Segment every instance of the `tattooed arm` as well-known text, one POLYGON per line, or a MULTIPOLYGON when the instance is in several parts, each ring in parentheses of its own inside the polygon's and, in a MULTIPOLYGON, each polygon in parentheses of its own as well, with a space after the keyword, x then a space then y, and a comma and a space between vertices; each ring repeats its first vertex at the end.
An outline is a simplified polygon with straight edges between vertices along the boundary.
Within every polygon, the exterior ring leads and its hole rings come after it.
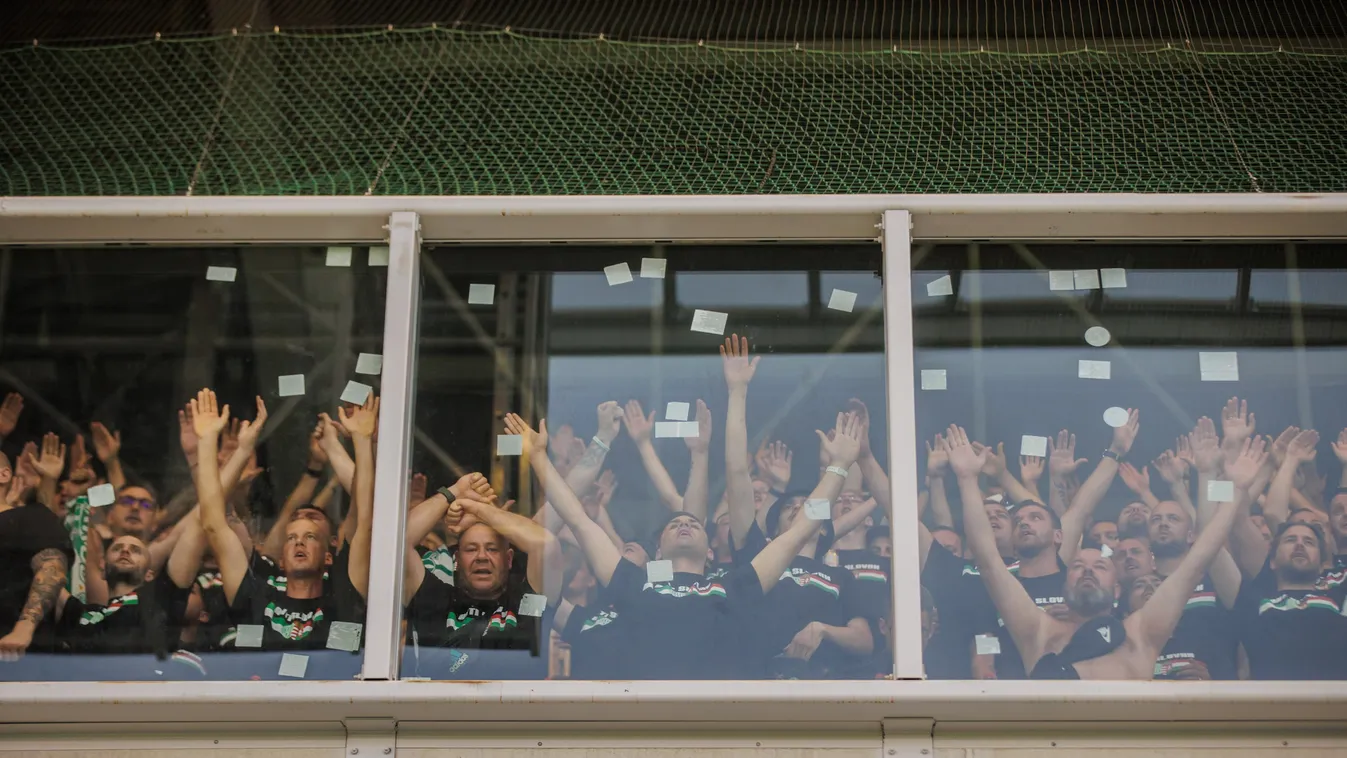
POLYGON ((20 656, 32 642, 34 632, 43 620, 52 610, 67 580, 68 564, 65 554, 57 548, 49 548, 41 551, 33 557, 31 564, 34 575, 28 596, 20 617, 10 632, 0 640, 0 656, 20 656))

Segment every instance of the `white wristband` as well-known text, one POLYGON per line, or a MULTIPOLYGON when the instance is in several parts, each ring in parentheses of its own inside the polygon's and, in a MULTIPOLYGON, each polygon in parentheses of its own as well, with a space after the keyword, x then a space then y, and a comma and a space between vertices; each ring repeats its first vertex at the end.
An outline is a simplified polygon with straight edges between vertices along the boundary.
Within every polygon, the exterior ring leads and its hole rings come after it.
POLYGON ((849 471, 845 468, 837 466, 828 466, 825 471, 827 472, 835 474, 845 479, 849 475, 849 471))
POLYGON ((592 442, 602 448, 606 452, 610 452, 611 448, 608 444, 604 442, 596 435, 592 438, 592 442))

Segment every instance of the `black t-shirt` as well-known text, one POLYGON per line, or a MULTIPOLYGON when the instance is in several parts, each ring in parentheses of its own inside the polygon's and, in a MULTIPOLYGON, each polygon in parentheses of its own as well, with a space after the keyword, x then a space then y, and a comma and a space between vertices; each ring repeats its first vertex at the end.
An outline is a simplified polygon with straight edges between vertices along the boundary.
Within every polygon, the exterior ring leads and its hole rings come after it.
POLYGON ((202 611, 204 618, 198 619, 199 623, 191 648, 197 651, 211 651, 220 648, 226 639, 233 640, 233 625, 229 612, 230 607, 224 591, 222 576, 218 570, 206 570, 198 574, 195 581, 201 597, 202 611))
POLYGON ((1154 673, 1155 679, 1174 679, 1195 660, 1204 664, 1213 680, 1231 680, 1237 678, 1236 653, 1238 642, 1233 633, 1230 614, 1218 599, 1213 581, 1209 575, 1205 575, 1189 597, 1179 622, 1156 662, 1154 673))
POLYGON ((260 576, 252 567, 243 578, 230 610, 230 616, 236 624, 262 625, 263 631, 262 648, 272 650, 321 649, 326 646, 329 625, 334 621, 364 623, 364 602, 349 580, 347 550, 342 550, 327 571, 320 597, 303 599, 289 597, 284 589, 278 589, 275 576, 260 576))
POLYGON ((925 668, 927 677, 933 679, 967 679, 972 677, 971 660, 975 634, 994 634, 997 628, 997 614, 978 570, 933 540, 922 574, 922 583, 931 594, 937 610, 937 628, 925 651, 925 668))
POLYGON ((1126 632, 1122 622, 1114 616, 1106 614, 1089 620, 1076 629, 1066 646, 1058 653, 1044 653, 1036 663, 1030 679, 1080 679, 1074 664, 1104 656, 1123 644, 1126 639, 1126 632))
POLYGON ((107 605, 86 604, 72 595, 63 608, 59 631, 61 640, 72 652, 101 654, 150 653, 162 656, 176 649, 191 588, 178 588, 166 571, 132 592, 110 599, 107 605))
POLYGON ((466 649, 525 650, 538 654, 539 618, 521 615, 520 610, 521 599, 531 591, 515 582, 508 582, 504 592, 499 596, 485 599, 473 599, 461 588, 446 583, 428 573, 407 608, 408 641, 419 646, 466 649))
MULTIPOLYGON (((1017 577, 1029 596, 1040 609, 1050 606, 1065 603, 1064 590, 1066 575, 1066 567, 1058 556, 1057 561, 1058 570, 1052 574, 1036 577, 1025 577, 1017 572, 1017 577)), ((1003 619, 997 618, 997 634, 1000 646, 1000 653, 996 658, 996 671, 998 679, 1027 679, 1028 675, 1024 668, 1023 660, 1003 619)))
POLYGON ((1308 590, 1278 590, 1271 568, 1266 567, 1254 578, 1241 586, 1234 613, 1239 636, 1248 656, 1251 678, 1257 680, 1332 680, 1347 679, 1347 618, 1344 614, 1343 586, 1321 577, 1319 583, 1323 586, 1308 590))
POLYGON ((571 677, 575 679, 607 680, 633 678, 636 664, 631 654, 633 648, 627 616, 621 614, 612 605, 598 606, 575 606, 560 634, 571 650, 571 677))
MULTIPOLYGON (((20 618, 27 600, 33 579, 32 560, 38 553, 48 549, 59 549, 66 557, 68 567, 73 557, 69 536, 60 519, 49 510, 38 504, 11 508, 0 513, 0 636, 7 635, 20 618)), ((53 618, 50 614, 39 627, 29 648, 32 652, 45 652, 54 649, 53 618)))
POLYGON ((757 613, 764 595, 756 573, 748 563, 732 567, 721 579, 711 580, 700 574, 676 572, 671 582, 649 583, 645 569, 625 559, 620 560, 606 589, 606 595, 620 617, 628 645, 622 652, 634 663, 626 678, 643 679, 747 679, 749 672, 742 642, 754 626, 764 621, 757 613))

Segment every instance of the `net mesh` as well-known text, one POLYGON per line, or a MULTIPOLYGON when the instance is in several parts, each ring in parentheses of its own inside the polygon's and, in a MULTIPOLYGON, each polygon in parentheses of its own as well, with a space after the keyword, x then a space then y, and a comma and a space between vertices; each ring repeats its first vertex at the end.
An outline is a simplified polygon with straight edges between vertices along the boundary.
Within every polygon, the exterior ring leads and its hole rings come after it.
POLYGON ((641 41, 431 27, 356 32, 247 32, 91 46, 32 44, 0 50, 0 195, 184 195, 307 194, 546 195, 617 194, 1145 192, 1347 192, 1347 54, 1330 46, 1226 45, 1125 41, 1102 47, 1062 42, 993 47, 863 45, 818 49, 805 45, 641 41))

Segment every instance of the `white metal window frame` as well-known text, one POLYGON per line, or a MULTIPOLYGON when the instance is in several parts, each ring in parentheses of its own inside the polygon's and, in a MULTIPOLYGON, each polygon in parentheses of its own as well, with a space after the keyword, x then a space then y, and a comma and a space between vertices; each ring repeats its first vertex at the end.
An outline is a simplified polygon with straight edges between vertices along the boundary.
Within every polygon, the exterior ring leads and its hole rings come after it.
POLYGON ((439 243, 748 242, 874 241, 883 243, 888 416, 895 525, 914 520, 917 487, 910 268, 910 241, 1169 240, 1347 239, 1347 194, 1238 195, 919 195, 667 197, 0 198, 0 245, 334 243, 390 244, 390 266, 385 318, 382 441, 376 472, 374 554, 390 557, 373 565, 368 616, 363 681, 158 683, 0 683, 0 722, 181 721, 319 722, 340 718, 394 718, 400 721, 518 721, 539 720, 868 721, 897 718, 992 721, 1043 720, 1047 708, 1055 721, 1248 719, 1339 720, 1347 698, 1347 682, 1213 682, 1207 683, 922 681, 916 529, 894 529, 894 588, 896 617, 895 680, 806 682, 746 681, 674 682, 647 681, 397 682, 403 518, 410 459, 422 238, 439 243))

